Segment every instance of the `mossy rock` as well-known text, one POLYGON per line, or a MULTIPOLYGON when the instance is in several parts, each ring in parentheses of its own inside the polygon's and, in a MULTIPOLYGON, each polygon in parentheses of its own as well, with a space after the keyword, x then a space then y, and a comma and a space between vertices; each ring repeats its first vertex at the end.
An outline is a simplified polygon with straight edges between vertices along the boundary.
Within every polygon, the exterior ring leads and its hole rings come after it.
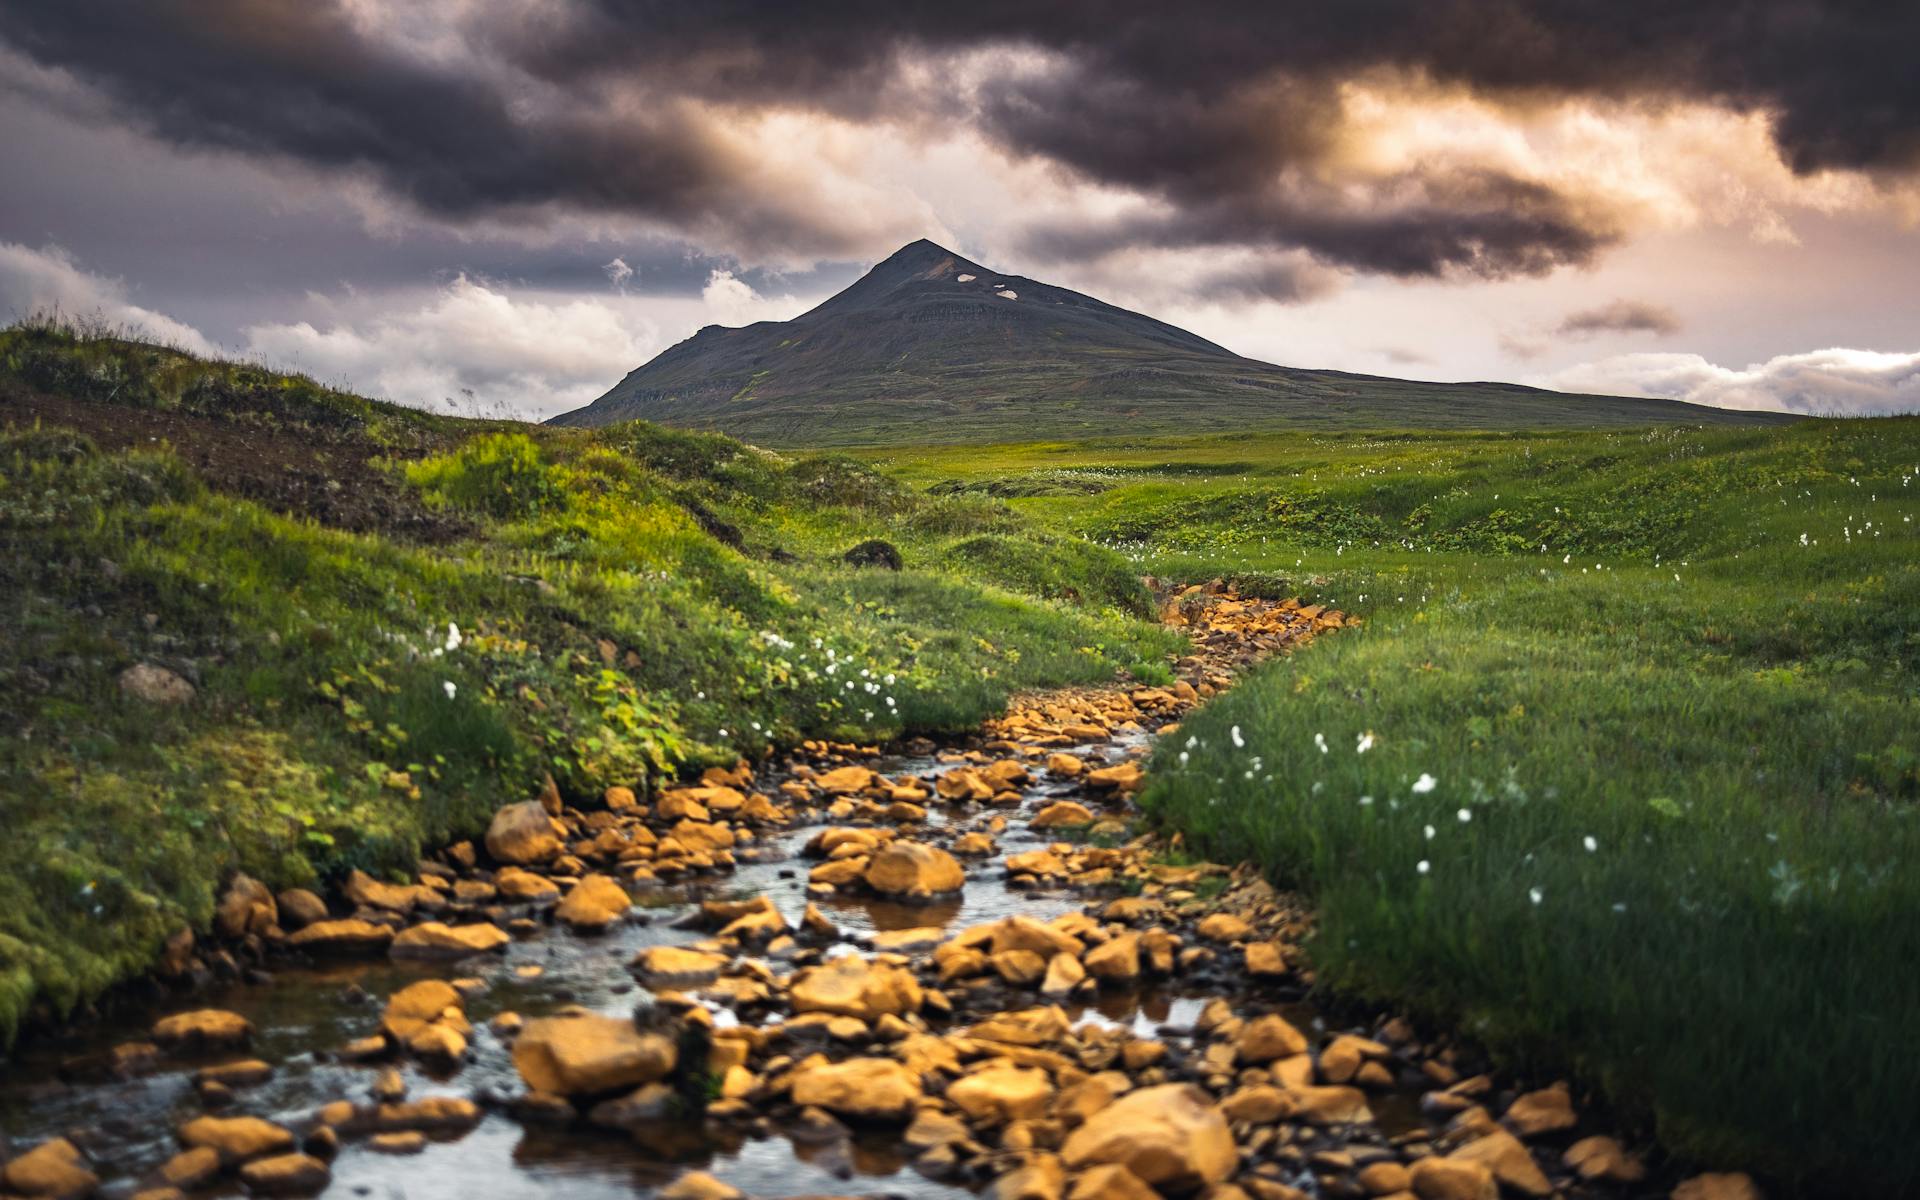
POLYGON ((894 571, 902 570, 904 564, 899 549, 883 539, 870 539, 855 546, 844 554, 843 561, 854 567, 881 567, 894 571))

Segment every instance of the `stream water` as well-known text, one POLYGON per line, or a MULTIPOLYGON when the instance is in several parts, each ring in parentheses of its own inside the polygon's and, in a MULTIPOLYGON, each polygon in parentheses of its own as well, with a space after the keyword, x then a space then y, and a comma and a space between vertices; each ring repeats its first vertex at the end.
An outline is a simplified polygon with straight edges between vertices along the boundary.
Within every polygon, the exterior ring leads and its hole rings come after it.
MULTIPOLYGON (((820 1147, 790 1140, 772 1126, 756 1137, 698 1122, 649 1128, 643 1136, 600 1130, 579 1122, 563 1127, 520 1123, 498 1103, 521 1089, 505 1043, 484 1028, 494 1014, 510 1011, 532 1017, 568 1004, 623 1015, 635 1004, 637 986, 626 964, 645 946, 696 941, 706 935, 675 922, 702 899, 765 893, 796 925, 806 902, 807 863, 798 853, 813 828, 798 828, 765 838, 732 874, 638 895, 642 913, 600 937, 581 937, 554 923, 497 955, 447 968, 372 961, 278 969, 267 982, 223 986, 182 999, 173 1009, 220 1007, 241 1013, 255 1024, 250 1056, 274 1065, 272 1079, 237 1091, 229 1112, 293 1124, 331 1100, 364 1100, 378 1071, 391 1064, 404 1074, 410 1099, 446 1094, 478 1098, 487 1114, 475 1129, 431 1141, 418 1155, 396 1156, 348 1138, 335 1158, 329 1193, 431 1200, 472 1200, 564 1191, 569 1198, 627 1197, 662 1186, 690 1168, 706 1170, 750 1195, 773 1197, 835 1194, 960 1195, 965 1189, 918 1175, 893 1129, 860 1130, 849 1144, 820 1147), (476 1030, 468 1060, 448 1073, 406 1058, 374 1064, 341 1062, 332 1051, 378 1030, 384 998, 416 978, 453 975, 479 978, 485 988, 467 999, 467 1013, 476 1030)), ((174 1128, 206 1110, 192 1082, 195 1068, 241 1055, 165 1056, 152 1072, 119 1078, 110 1069, 114 1045, 145 1040, 153 1020, 170 1010, 129 1011, 59 1036, 28 1035, 0 1075, 0 1125, 18 1148, 63 1133, 89 1152, 110 1190, 126 1191, 177 1150, 174 1128)), ((1017 913, 1044 920, 1087 904, 1084 894, 1012 890, 996 860, 974 864, 963 892, 946 902, 918 906, 842 894, 820 906, 853 939, 878 931, 937 925, 951 931, 1017 913)), ((1092 1004, 1066 1006, 1072 1020, 1131 1025, 1140 1035, 1179 1040, 1210 997, 1175 984, 1134 992, 1102 992, 1092 1004)), ((1076 789, 1038 776, 998 839, 1003 854, 1043 845, 1024 819, 1042 804, 1076 789)), ((1375 1099, 1383 1135, 1417 1122, 1417 1098, 1412 1093, 1375 1099)), ((890 775, 926 775, 945 769, 931 757, 895 757, 868 764, 890 775)), ((1318 1041, 1323 1032, 1314 1009, 1267 994, 1261 1008, 1279 1008, 1318 1041)), ((1075 750, 1114 759, 1139 748, 1141 734, 1075 750)), ((226 1175, 198 1195, 239 1194, 241 1185, 226 1175)), ((928 818, 935 828, 948 817, 937 804, 928 818)))

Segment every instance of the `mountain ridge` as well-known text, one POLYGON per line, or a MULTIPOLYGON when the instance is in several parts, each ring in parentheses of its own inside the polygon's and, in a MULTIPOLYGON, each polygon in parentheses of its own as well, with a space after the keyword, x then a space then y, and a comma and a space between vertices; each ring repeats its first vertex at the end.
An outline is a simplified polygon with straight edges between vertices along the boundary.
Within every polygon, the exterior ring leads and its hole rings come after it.
POLYGON ((926 239, 903 246, 832 297, 792 320, 733 327, 709 325, 637 368, 588 406, 551 418, 555 425, 594 426, 635 418, 723 432, 771 445, 838 445, 1023 440, 1115 433, 1222 431, 1270 428, 1481 428, 1622 426, 1666 422, 1765 424, 1788 418, 1643 398, 1585 396, 1505 383, 1434 383, 1272 364, 1241 355, 1170 323, 1026 276, 996 271, 926 239))

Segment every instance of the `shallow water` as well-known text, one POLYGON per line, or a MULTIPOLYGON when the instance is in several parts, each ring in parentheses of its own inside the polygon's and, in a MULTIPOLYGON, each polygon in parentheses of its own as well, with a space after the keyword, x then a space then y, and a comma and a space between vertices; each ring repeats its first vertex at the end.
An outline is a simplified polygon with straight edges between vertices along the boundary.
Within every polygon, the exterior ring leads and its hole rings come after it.
MULTIPOLYGON (((556 925, 510 945, 504 955, 462 964, 409 966, 380 960, 280 970, 269 983, 216 988, 184 999, 164 1011, 221 1006, 245 1014, 257 1027, 250 1055, 276 1064, 272 1080, 239 1090, 230 1112, 292 1122, 333 1099, 363 1100, 379 1069, 395 1065, 407 1080, 408 1096, 511 1094, 519 1085, 505 1046, 483 1028, 494 1014, 510 1010, 532 1017, 570 1003, 613 1014, 627 1013, 638 991, 626 963, 651 944, 695 942, 706 935, 674 923, 701 899, 764 892, 796 926, 806 903, 807 861, 797 856, 813 827, 772 835, 731 876, 639 895, 645 915, 601 937, 579 937, 556 925), (352 1065, 328 1060, 330 1050, 377 1030, 385 996, 414 979, 465 973, 486 981, 486 990, 466 1000, 475 1033, 470 1059, 457 1072, 436 1075, 414 1060, 352 1065), (531 965, 542 969, 536 978, 518 973, 531 965)), ((925 1179, 911 1169, 888 1131, 865 1131, 847 1148, 796 1145, 781 1137, 746 1138, 694 1124, 650 1129, 643 1138, 583 1127, 527 1126, 491 1110, 479 1126, 407 1156, 384 1155, 348 1138, 333 1165, 332 1195, 458 1200, 563 1191, 570 1197, 628 1196, 659 1187, 689 1168, 707 1170, 751 1195, 774 1197, 862 1192, 928 1197, 959 1195, 964 1189, 925 1179)), ((76 1130, 107 1178, 136 1179, 176 1151, 172 1128, 205 1110, 191 1084, 194 1067, 240 1056, 165 1057, 160 1070, 130 1079, 112 1079, 99 1067, 112 1045, 142 1039, 162 1011, 128 1012, 69 1035, 22 1044, 0 1075, 0 1125, 18 1146, 76 1130)), ((1085 905, 1085 896, 1011 890, 991 860, 973 864, 965 890, 951 901, 919 906, 845 895, 820 903, 824 912, 851 935, 926 926, 955 929, 1019 913, 1044 920, 1085 905)), ((1129 1028, 1142 1037, 1184 1036, 1210 995, 1182 989, 1177 982, 1134 993, 1103 993, 1089 1003, 1067 1006, 1072 1019, 1129 1028)), ((1044 782, 1031 786, 997 842, 1003 855, 1045 843, 1025 827, 1024 815, 1072 787, 1044 782)), ((888 775, 942 770, 931 758, 893 758, 871 764, 888 775)), ((1414 1114, 1410 1097, 1378 1104, 1384 1133, 1414 1114)), ((1312 1037, 1320 1020, 1313 1009, 1290 1004, 1282 1010, 1312 1037)), ((1099 748, 1110 755, 1142 740, 1136 735, 1099 748)), ((227 1179, 208 1195, 238 1193, 239 1185, 227 1179)), ((936 827, 948 818, 937 806, 929 818, 936 827)))

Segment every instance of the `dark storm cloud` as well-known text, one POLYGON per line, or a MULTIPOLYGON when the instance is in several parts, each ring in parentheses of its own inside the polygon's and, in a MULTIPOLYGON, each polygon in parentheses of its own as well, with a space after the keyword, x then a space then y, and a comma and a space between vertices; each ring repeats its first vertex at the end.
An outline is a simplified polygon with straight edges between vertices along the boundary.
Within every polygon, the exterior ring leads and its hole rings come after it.
POLYGON ((55 4, 8 0, 2 36, 40 63, 69 70, 116 101, 123 117, 172 142, 361 173, 415 206, 452 221, 527 218, 546 209, 647 219, 679 231, 717 232, 743 251, 850 257, 871 232, 833 205, 774 193, 683 102, 818 112, 934 130, 963 121, 1006 150, 1151 199, 1161 216, 1097 229, 1033 231, 1030 248, 1055 255, 1127 245, 1305 250, 1324 261, 1391 275, 1532 274, 1591 259, 1625 232, 1591 200, 1491 170, 1413 168, 1382 185, 1392 203, 1363 204, 1315 175, 1339 145, 1338 85, 1383 70, 1518 105, 1567 96, 1650 101, 1701 99, 1770 114, 1782 155, 1799 172, 1835 166, 1898 175, 1920 167, 1920 77, 1909 58, 1920 37, 1920 5, 1743 0, 1674 5, 1670 0, 1389 0, 1247 4, 1170 12, 1160 3, 935 3, 559 2, 469 17, 407 5, 392 14, 453 41, 459 53, 431 53, 324 0, 68 0, 55 4), (969 96, 957 93, 943 72, 902 69, 996 46, 1041 52, 1044 69, 1013 66, 969 96))
POLYGON ((1669 335, 1679 331, 1681 323, 1677 315, 1670 309, 1647 302, 1620 300, 1608 304, 1571 313, 1560 322, 1554 331, 1562 336, 1583 337, 1609 333, 1646 333, 1669 335))

